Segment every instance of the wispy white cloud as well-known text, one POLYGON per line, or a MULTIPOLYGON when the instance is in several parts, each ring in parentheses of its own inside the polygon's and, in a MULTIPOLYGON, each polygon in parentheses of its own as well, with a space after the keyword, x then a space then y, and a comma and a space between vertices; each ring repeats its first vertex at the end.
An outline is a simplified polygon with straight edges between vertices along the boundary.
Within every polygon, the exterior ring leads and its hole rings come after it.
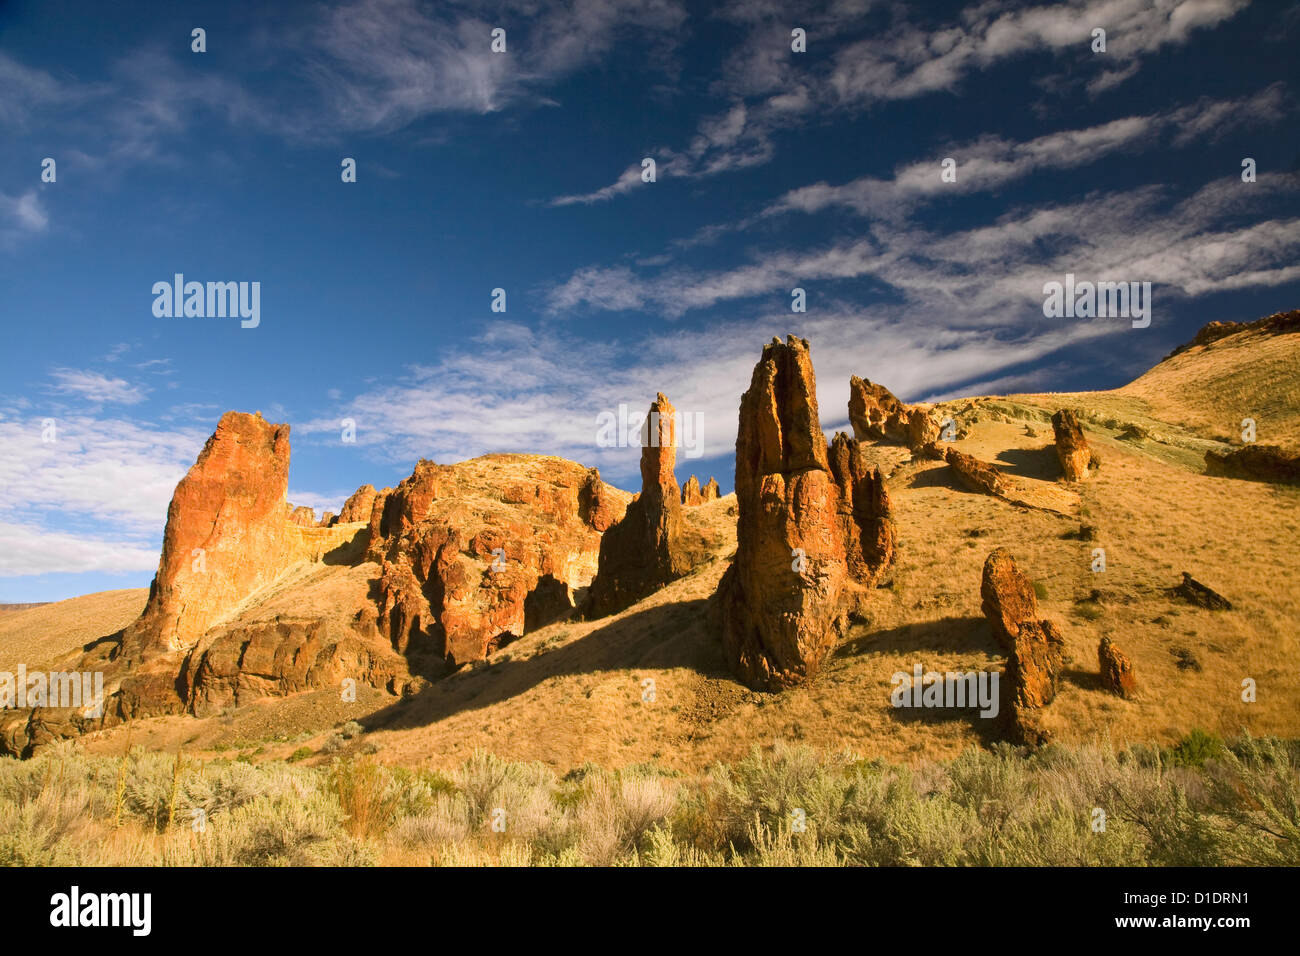
POLYGON ((54 383, 50 389, 56 393, 75 396, 95 404, 137 404, 146 398, 148 391, 144 386, 133 384, 122 378, 112 378, 101 373, 88 370, 65 368, 56 368, 49 374, 54 383))
POLYGON ((54 573, 106 572, 111 573, 149 571, 157 568, 159 556, 157 548, 87 534, 83 535, 63 532, 39 525, 13 523, 0 519, 0 577, 18 577, 54 573))

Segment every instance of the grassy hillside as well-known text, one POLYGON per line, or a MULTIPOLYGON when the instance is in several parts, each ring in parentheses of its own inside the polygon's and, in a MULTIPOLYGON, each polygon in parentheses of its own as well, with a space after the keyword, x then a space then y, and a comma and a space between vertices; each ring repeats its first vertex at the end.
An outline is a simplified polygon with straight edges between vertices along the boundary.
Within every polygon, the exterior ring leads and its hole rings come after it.
MULTIPOLYGON (((94 753, 119 754, 128 743, 216 758, 277 759, 306 749, 306 760, 322 763, 363 745, 337 736, 337 725, 358 720, 366 729, 364 746, 395 765, 453 768, 481 749, 512 761, 538 761, 559 771, 592 763, 609 766, 649 762, 687 774, 783 741, 901 763, 953 758, 972 745, 990 744, 988 722, 941 712, 918 717, 890 706, 891 677, 896 671, 996 669, 1004 659, 980 610, 980 574, 988 552, 1006 546, 1035 583, 1042 608, 1064 630, 1068 659, 1061 690, 1042 721, 1060 742, 1173 743, 1195 726, 1217 734, 1300 735, 1300 683, 1293 679, 1300 591, 1287 585, 1300 538, 1300 489, 1204 476, 1202 455, 1246 404, 1260 423, 1261 441, 1275 422, 1300 422, 1300 336, 1241 333, 1183 351, 1126 388, 1112 392, 992 397, 944 403, 939 410, 958 419, 965 434, 955 447, 1003 466, 1038 507, 1021 507, 957 488, 946 465, 886 445, 869 449, 887 475, 900 536, 897 564, 814 684, 775 695, 753 693, 735 681, 724 666, 708 602, 735 548, 734 496, 686 512, 718 544, 710 562, 619 615, 588 622, 561 621, 539 630, 404 701, 370 689, 348 704, 331 690, 258 701, 207 719, 172 717, 139 721, 91 736, 85 744, 94 753), (1068 487, 1058 482, 1049 416, 1059 407, 1077 407, 1103 465, 1087 482, 1068 487), (1141 691, 1125 701, 1103 690, 1098 679, 1097 644, 1107 634, 1133 661, 1141 691), (1170 592, 1186 571, 1233 601, 1232 611, 1204 611, 1170 592), (1240 699, 1246 678, 1258 685, 1256 702, 1240 699), (1096 548, 1105 549, 1106 571, 1090 570, 1096 548), (1215 391, 1221 378, 1237 385, 1215 391)), ((10 660, 60 649, 122 627, 143 600, 143 592, 124 592, 118 605, 102 594, 0 618, 0 647, 10 660), (66 623, 81 606, 81 628, 66 623)), ((378 568, 318 564, 244 613, 247 620, 307 613, 352 618, 378 568)))

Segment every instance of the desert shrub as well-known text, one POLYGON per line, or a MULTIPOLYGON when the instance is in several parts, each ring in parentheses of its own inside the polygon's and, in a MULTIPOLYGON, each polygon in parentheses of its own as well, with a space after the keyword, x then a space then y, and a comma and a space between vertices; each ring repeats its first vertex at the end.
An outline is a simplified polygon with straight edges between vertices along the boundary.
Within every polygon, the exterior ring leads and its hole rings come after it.
POLYGON ((1217 757, 1224 751, 1224 745, 1222 739, 1198 728, 1190 732, 1168 751, 1167 757, 1170 763, 1179 766, 1202 768, 1207 760, 1217 757))
POLYGON ((72 742, 51 747, 29 760, 0 759, 0 865, 289 865, 362 866, 390 862, 448 865, 744 865, 748 866, 893 865, 1300 865, 1300 742, 1245 736, 1228 742, 1196 730, 1168 750, 1140 744, 1117 752, 1106 739, 1087 745, 1049 746, 1031 753, 1004 745, 910 767, 781 745, 698 775, 671 776, 650 764, 613 771, 590 764, 562 777, 538 763, 511 763, 477 752, 453 772, 386 768, 366 759, 337 759, 326 768, 274 760, 255 765, 224 760, 207 763, 137 750, 125 756, 90 757, 72 742), (504 810, 504 833, 491 829, 492 811, 504 810))
POLYGON ((329 780, 331 789, 343 812, 345 829, 354 837, 368 837, 382 834, 395 819, 399 802, 399 797, 385 768, 373 761, 336 759, 329 769, 329 780))
POLYGON ((310 747, 304 746, 297 749, 287 758, 287 762, 294 763, 312 756, 314 752, 310 747))

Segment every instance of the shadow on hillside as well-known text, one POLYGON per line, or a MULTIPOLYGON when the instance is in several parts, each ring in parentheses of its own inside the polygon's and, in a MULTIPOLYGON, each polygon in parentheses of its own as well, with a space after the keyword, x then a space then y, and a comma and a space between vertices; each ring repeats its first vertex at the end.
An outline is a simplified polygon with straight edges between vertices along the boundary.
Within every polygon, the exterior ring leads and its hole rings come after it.
POLYGON ((705 676, 729 677, 719 642, 708 628, 708 598, 659 605, 615 619, 566 645, 519 660, 489 659, 434 683, 416 695, 379 710, 361 721, 368 731, 414 729, 465 711, 482 708, 522 695, 551 677, 638 668, 656 669, 689 668, 705 676))
POLYGON ((891 709, 900 723, 930 725, 960 722, 968 724, 986 747, 1006 739, 1006 727, 1004 719, 1004 702, 998 700, 998 713, 986 717, 981 715, 981 708, 977 705, 964 708, 954 707, 917 707, 905 706, 891 709))
POLYGON ((878 631, 872 631, 850 638, 837 647, 834 653, 836 657, 848 657, 870 652, 928 651, 979 651, 999 656, 1003 653, 992 634, 987 618, 980 616, 952 616, 933 621, 913 623, 878 631))
POLYGON ((907 487, 912 489, 941 487, 956 490, 965 490, 958 484, 950 467, 945 462, 934 462, 934 466, 914 473, 907 487))
POLYGON ((1061 679, 1082 689, 1093 690, 1103 690, 1104 686, 1099 672, 1079 669, 1066 669, 1061 672, 1061 679))
POLYGON ((1049 445, 1038 449, 1010 448, 999 453, 994 463, 1008 473, 1017 476, 1045 481, 1054 481, 1061 476, 1060 464, 1053 445, 1049 445))
MULTIPOLYGON (((1004 653, 994 638, 987 618, 980 616, 951 616, 932 621, 915 623, 852 637, 835 649, 834 657, 841 658, 874 652, 907 652, 914 657, 900 671, 910 673, 915 664, 921 664, 924 672, 938 671, 946 674, 950 669, 964 673, 971 670, 993 672, 999 670, 995 664, 956 668, 925 658, 926 653, 979 652, 1001 658, 1004 653)), ((967 723, 986 747, 1005 736, 1002 722, 996 717, 982 718, 977 707, 904 707, 890 708, 900 723, 926 725, 959 722, 967 723)))

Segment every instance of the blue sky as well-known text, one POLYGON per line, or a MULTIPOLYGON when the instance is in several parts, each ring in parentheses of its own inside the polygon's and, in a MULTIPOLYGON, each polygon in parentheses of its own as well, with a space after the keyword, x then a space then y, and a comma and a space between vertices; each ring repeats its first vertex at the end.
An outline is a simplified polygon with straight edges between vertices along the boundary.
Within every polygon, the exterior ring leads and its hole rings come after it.
POLYGON ((660 390, 701 424, 700 458, 679 460, 679 478, 714 475, 730 491, 737 403, 764 342, 791 331, 811 339, 825 428, 845 428, 848 376, 862 374, 913 400, 968 394, 1118 387, 1212 320, 1249 320, 1300 304, 1300 131, 1296 103, 1300 7, 1242 0, 1114 0, 1035 4, 768 3, 685 4, 669 0, 429 4, 406 0, 312 3, 0 3, 0 600, 45 600, 150 581, 171 492, 226 409, 255 410, 292 426, 291 501, 334 510, 358 484, 396 485, 420 456, 447 463, 491 451, 551 452, 599 466, 608 480, 635 489, 638 449, 598 447, 596 417, 623 404, 640 413, 660 390), (1041 287, 1070 271, 1082 278, 1152 282, 1152 326, 1137 330, 1121 319, 1046 319, 1041 287), (189 280, 260 282, 260 325, 245 330, 235 318, 156 318, 152 286, 180 272, 189 280), (807 313, 791 313, 792 288, 806 289, 807 313), (357 160, 357 182, 340 181, 343 158, 357 160), (940 179, 943 158, 957 160, 956 183, 940 179), (491 52, 493 28, 506 30, 506 53, 491 52), (806 30, 807 52, 791 51, 793 28, 806 30), (191 51, 193 28, 206 30, 206 53, 191 51), (1257 181, 1241 182, 1245 157, 1257 161, 1257 181), (356 420, 356 442, 342 442, 342 419, 356 420), (56 182, 41 182, 44 158, 56 160, 56 182), (506 289, 506 312, 491 311, 494 288, 506 289), (656 182, 641 179, 645 157, 656 160, 656 182), (1106 29, 1106 52, 1092 51, 1096 27, 1106 29))

